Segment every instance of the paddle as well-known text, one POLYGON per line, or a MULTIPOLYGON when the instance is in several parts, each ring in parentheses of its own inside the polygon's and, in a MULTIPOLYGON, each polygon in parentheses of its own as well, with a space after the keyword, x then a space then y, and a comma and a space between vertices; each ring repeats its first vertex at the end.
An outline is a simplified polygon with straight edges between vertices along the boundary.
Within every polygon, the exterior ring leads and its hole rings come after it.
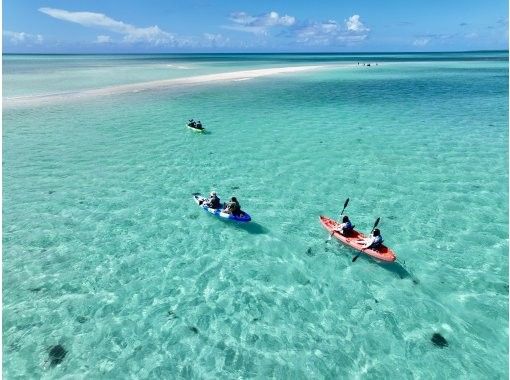
MULTIPOLYGON (((348 197, 344 203, 343 209, 342 210, 338 219, 340 219, 340 216, 343 215, 344 210, 345 210, 348 205, 349 201, 349 199, 348 197)), ((333 231, 326 242, 331 239, 331 238, 333 235, 335 231, 333 229, 333 231)))
MULTIPOLYGON (((374 230, 377 226, 380 220, 380 217, 378 217, 375 222, 371 231, 370 234, 372 234, 374 230)), ((361 254, 361 251, 359 254, 355 256, 352 260, 352 262, 355 262, 361 254)), ((366 247, 362 249, 362 251, 367 248, 368 247, 366 247)))
MULTIPOLYGON (((199 196, 202 194, 198 192, 196 192, 191 194, 194 196, 199 196)), ((201 205, 202 205, 202 204, 204 200, 203 198, 202 200, 200 200, 198 204, 201 205)))
MULTIPOLYGON (((409 276, 412 280, 415 285, 419 284, 419 279, 415 277, 407 267, 405 264, 405 261, 401 261, 398 259, 394 262, 396 263, 402 267, 403 269, 409 276)), ((403 278, 402 276, 401 278, 403 278)))

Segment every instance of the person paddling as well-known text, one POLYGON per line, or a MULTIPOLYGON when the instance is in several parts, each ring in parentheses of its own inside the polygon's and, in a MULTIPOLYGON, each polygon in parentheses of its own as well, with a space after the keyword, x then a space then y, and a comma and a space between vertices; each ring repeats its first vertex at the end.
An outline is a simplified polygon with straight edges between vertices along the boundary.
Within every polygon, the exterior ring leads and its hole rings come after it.
POLYGON ((340 234, 345 236, 352 232, 354 227, 350 221, 348 216, 346 215, 344 215, 342 219, 342 223, 340 224, 335 228, 334 229, 335 231, 340 233, 340 234))
POLYGON ((365 245, 363 249, 373 249, 377 250, 381 247, 384 240, 378 228, 375 228, 372 234, 367 238, 360 241, 364 241, 364 245, 365 245))
POLYGON ((201 204, 206 206, 212 209, 220 209, 221 207, 221 203, 220 199, 215 191, 214 191, 210 193, 210 197, 202 202, 201 204))
POLYGON ((236 198, 237 197, 231 197, 230 201, 226 204, 225 205, 223 211, 224 213, 231 214, 235 216, 240 216, 242 213, 240 205, 236 198))

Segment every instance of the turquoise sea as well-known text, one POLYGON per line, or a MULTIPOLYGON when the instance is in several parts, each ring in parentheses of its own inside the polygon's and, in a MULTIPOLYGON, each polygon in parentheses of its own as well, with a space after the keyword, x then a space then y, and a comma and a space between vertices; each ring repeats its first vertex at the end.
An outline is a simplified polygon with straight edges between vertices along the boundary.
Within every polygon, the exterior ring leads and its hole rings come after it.
POLYGON ((44 378, 49 379, 250 379, 507 379, 509 375, 508 156, 508 52, 412 54, 150 55, 104 56, 3 55, 3 97, 7 98, 65 94, 117 85, 264 68, 316 65, 328 66, 317 70, 109 95, 76 101, 3 107, 3 378, 8 379, 44 378), (359 230, 369 232, 377 216, 385 241, 398 255, 398 263, 384 265, 364 256, 352 263, 355 252, 329 237, 317 219, 321 214, 337 218, 346 198, 351 198, 346 212, 359 230), (224 201, 234 194, 254 220, 246 225, 224 222, 200 210, 190 194, 216 190, 224 201), (189 118, 201 119, 209 133, 197 134, 184 127, 189 118), (432 343, 434 333, 443 336, 448 346, 432 343))

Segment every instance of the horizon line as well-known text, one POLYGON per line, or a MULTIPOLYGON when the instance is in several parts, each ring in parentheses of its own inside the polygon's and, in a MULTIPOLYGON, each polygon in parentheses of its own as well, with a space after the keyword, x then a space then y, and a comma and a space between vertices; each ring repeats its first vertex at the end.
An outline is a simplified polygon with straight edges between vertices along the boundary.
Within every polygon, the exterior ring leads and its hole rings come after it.
POLYGON ((272 52, 237 52, 233 51, 229 52, 152 52, 130 52, 92 53, 56 53, 48 52, 44 53, 40 52, 2 52, 2 55, 149 55, 180 55, 184 54, 189 55, 210 54, 214 55, 227 54, 265 55, 286 54, 327 54, 350 55, 388 54, 425 54, 460 53, 504 52, 509 53, 509 49, 488 49, 486 50, 453 50, 431 51, 382 51, 360 52, 342 52, 320 51, 315 52, 311 51, 307 52, 286 51, 272 52))

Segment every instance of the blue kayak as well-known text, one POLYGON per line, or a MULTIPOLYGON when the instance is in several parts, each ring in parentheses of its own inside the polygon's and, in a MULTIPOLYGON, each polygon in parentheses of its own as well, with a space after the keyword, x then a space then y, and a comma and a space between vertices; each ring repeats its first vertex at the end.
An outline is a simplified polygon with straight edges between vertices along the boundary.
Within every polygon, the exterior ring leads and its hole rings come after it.
POLYGON ((200 204, 207 199, 199 195, 194 195, 194 199, 197 204, 207 212, 216 216, 220 218, 240 222, 247 222, 251 221, 251 216, 242 210, 241 215, 237 216, 227 213, 222 212, 222 209, 213 209, 207 206, 200 204))

